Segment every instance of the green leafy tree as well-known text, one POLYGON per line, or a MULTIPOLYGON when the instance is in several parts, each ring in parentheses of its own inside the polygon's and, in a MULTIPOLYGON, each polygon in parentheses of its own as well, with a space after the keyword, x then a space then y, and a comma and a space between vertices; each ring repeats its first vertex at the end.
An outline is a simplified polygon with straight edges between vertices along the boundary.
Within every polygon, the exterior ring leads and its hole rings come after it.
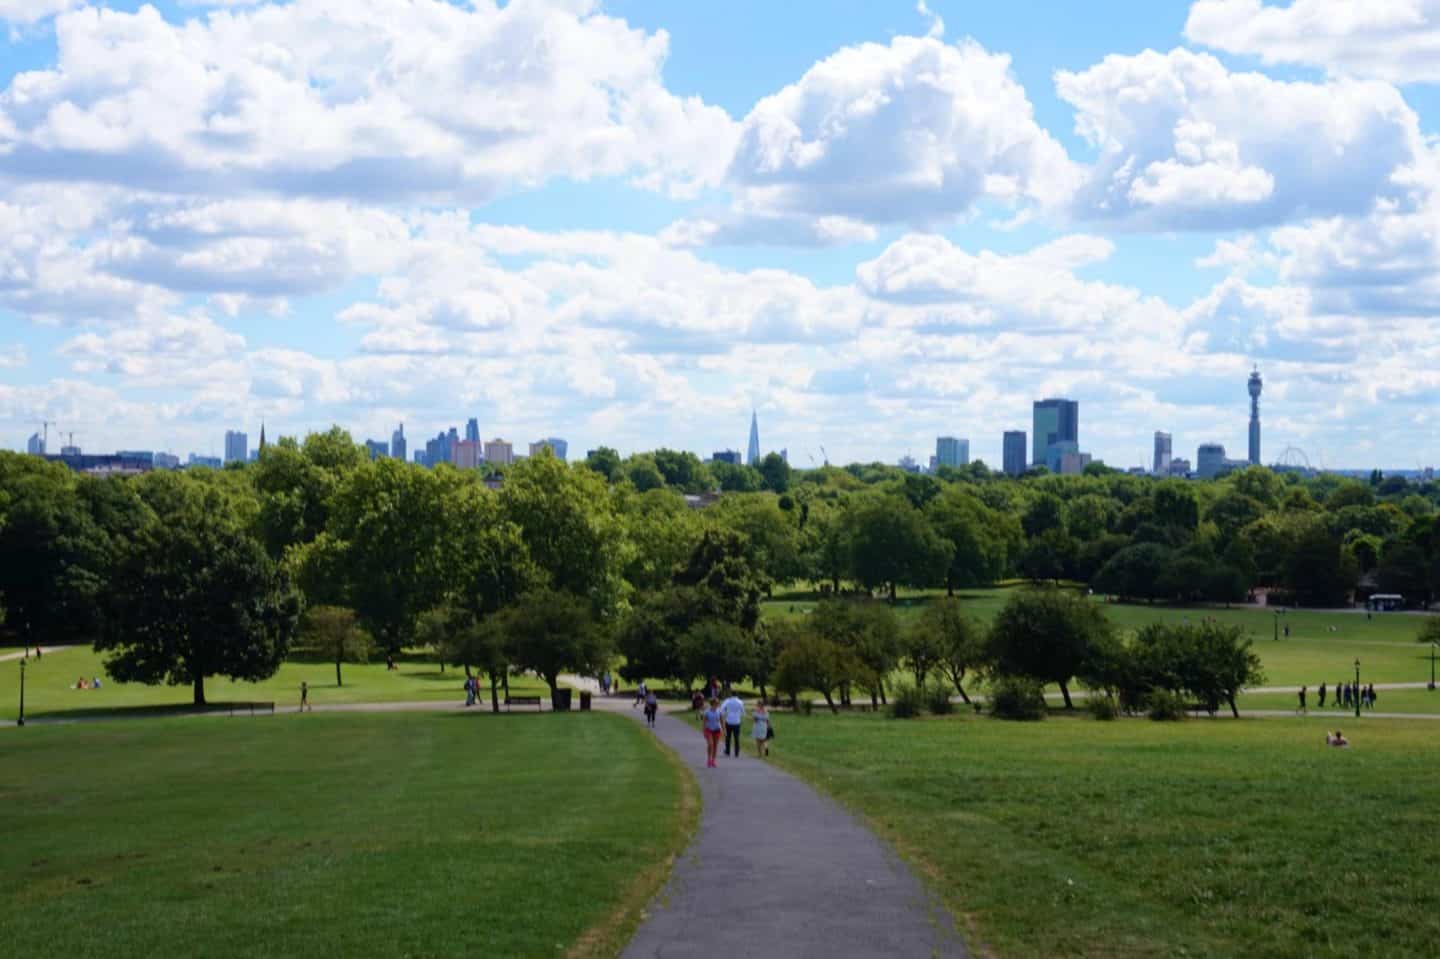
POLYGON ((792 475, 790 466, 780 454, 771 451, 763 457, 759 465, 758 470, 761 475, 765 488, 776 494, 783 494, 790 489, 792 475))
POLYGON ((982 627, 972 618, 965 614, 959 601, 947 599, 927 605, 912 629, 912 633, 926 636, 925 642, 937 651, 936 665, 966 703, 971 703, 963 684, 968 674, 977 671, 985 665, 987 654, 986 636, 982 627))
POLYGON ((851 577, 868 590, 885 588, 893 603, 899 586, 922 588, 942 581, 952 556, 951 546, 930 526, 923 514, 903 498, 892 496, 870 496, 853 501, 847 516, 851 577))
POLYGON ((653 454, 653 460, 666 485, 690 494, 697 494, 710 491, 713 487, 714 479, 703 462, 694 453, 665 449, 657 449, 653 454))
POLYGON ((454 604, 446 604, 422 613, 417 626, 417 640, 437 650, 443 660, 461 665, 467 679, 474 673, 487 675, 489 681, 492 712, 499 713, 499 686, 508 676, 509 661, 507 656, 505 635, 496 619, 477 620, 472 611, 454 604))
POLYGON ((1163 595, 1162 575, 1173 560, 1171 550, 1153 543, 1143 543, 1122 549, 1112 557, 1094 578, 1093 585, 1096 590, 1126 600, 1142 599, 1151 600, 1163 595))
POLYGON ((608 637, 596 621, 591 604, 575 593, 542 588, 527 593, 501 611, 489 621, 504 639, 506 656, 515 669, 532 671, 546 682, 550 689, 553 703, 558 699, 559 681, 562 674, 596 675, 603 670, 611 657, 613 648, 608 637))
POLYGON ((994 621, 989 634, 989 656, 999 674, 1023 676, 1059 685, 1067 708, 1073 708, 1068 684, 1086 665, 1093 652, 1107 640, 1111 626, 1101 610, 1087 599, 1074 593, 1055 589, 1037 589, 1013 593, 994 621))
POLYGON ((715 677, 726 683, 736 683, 751 674, 755 666, 756 652, 753 636, 732 624, 713 619, 698 622, 683 634, 678 641, 677 650, 682 671, 687 680, 698 678, 715 677))
POLYGON ((800 533, 796 520, 780 508, 777 498, 772 493, 760 494, 727 496, 708 512, 711 520, 718 525, 741 534, 745 545, 744 552, 749 563, 772 583, 789 582, 804 573, 800 551, 800 533))
POLYGON ((637 454, 626 460, 623 469, 624 476, 629 480, 636 490, 642 493, 663 488, 666 484, 664 476, 651 454, 637 454))
POLYGON ((835 695, 841 687, 855 681, 861 667, 852 653, 839 645, 806 631, 786 645, 777 658, 774 674, 774 685, 796 702, 805 689, 821 693, 832 713, 838 713, 835 695))
POLYGON ((710 471, 722 492, 741 493, 758 492, 765 488, 765 482, 759 471, 747 465, 718 461, 709 464, 710 471))
POLYGON ((309 608, 305 611, 296 645, 297 651, 311 652, 334 660, 337 688, 342 686, 342 663, 346 660, 361 663, 368 662, 370 639, 360 626, 355 612, 348 608, 322 605, 309 608))
POLYGON ((236 680, 258 681, 274 675, 286 655, 299 619, 300 601, 286 577, 257 540, 230 520, 222 497, 195 490, 179 508, 166 511, 140 531, 123 552, 105 590, 105 628, 94 647, 113 654, 106 659, 106 671, 119 681, 192 686, 194 704, 205 705, 205 679, 218 674, 236 680))
POLYGON ((949 559, 945 574, 947 593, 953 595, 955 588, 988 585, 1004 575, 1020 551, 1021 535, 1019 524, 1013 517, 993 510, 963 488, 949 486, 927 504, 925 514, 933 529, 949 545, 949 559))
POLYGON ((622 477, 622 461, 617 451, 612 448, 602 446, 588 454, 584 463, 585 467, 601 475, 609 483, 614 483, 622 477))

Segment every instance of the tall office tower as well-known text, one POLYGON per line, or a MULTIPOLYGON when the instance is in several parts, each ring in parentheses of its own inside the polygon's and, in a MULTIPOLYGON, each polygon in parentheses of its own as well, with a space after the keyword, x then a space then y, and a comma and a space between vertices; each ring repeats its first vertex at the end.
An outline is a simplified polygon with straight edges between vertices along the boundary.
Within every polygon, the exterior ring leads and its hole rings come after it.
POLYGON ((1248 460, 1251 465, 1259 465, 1261 461, 1261 430, 1259 410, 1259 399, 1263 390, 1263 382, 1257 368, 1252 371, 1248 381, 1248 392, 1251 399, 1251 413, 1249 427, 1249 439, 1248 460))
POLYGON ((758 419, 756 414, 752 409, 752 421, 750 429, 747 453, 747 465, 758 466, 760 459, 760 444, 758 430, 758 419))
POLYGON ((46 452, 45 446, 45 442, 40 433, 36 432, 30 437, 27 444, 27 453, 31 455, 44 456, 46 452))
POLYGON ((403 423, 401 423, 392 435, 390 447, 390 453, 392 457, 404 463, 407 459, 407 442, 404 433, 403 423))
POLYGON ((1153 474, 1161 476, 1168 475, 1172 458, 1172 435, 1166 432, 1156 431, 1154 437, 1153 474))
POLYGON ((556 458, 563 462, 567 461, 568 451, 568 443, 564 438, 553 437, 548 437, 540 442, 549 447, 556 458))
POLYGON ((467 441, 476 442, 480 442, 480 436, 477 418, 470 418, 466 423, 465 438, 467 441))
POLYGON ((1015 476, 1023 475, 1027 467, 1026 448, 1026 433, 1022 431, 1005 431, 1003 434, 1002 467, 1006 475, 1015 476))
POLYGON ((463 440, 456 442, 452 451, 453 459, 452 464, 460 469, 474 469, 478 467, 482 459, 483 449, 479 440, 463 440))
POLYGON ((1202 479, 1213 479, 1228 467, 1224 445, 1209 443, 1199 445, 1197 452, 1196 475, 1202 479))
POLYGON ((224 463, 239 462, 245 462, 248 455, 248 434, 238 431, 227 431, 225 435, 224 458, 224 463))
POLYGON ((1058 443, 1075 443, 1078 447, 1078 402, 1059 398, 1048 398, 1034 403, 1033 409, 1032 464, 1043 464, 1047 462, 1049 448, 1058 443))
POLYGON ((389 455, 389 447, 384 441, 366 440, 364 444, 370 459, 375 460, 385 458, 389 455))
POLYGON ((496 466, 510 466, 514 460, 512 443, 499 438, 489 441, 485 442, 483 446, 483 457, 486 462, 496 466))
POLYGON ((460 442, 460 437, 456 427, 451 427, 445 435, 444 462, 453 462, 455 446, 460 442))
POLYGON ((969 464, 969 440, 952 437, 938 437, 936 443, 936 452, 935 456, 937 467, 962 467, 969 464))

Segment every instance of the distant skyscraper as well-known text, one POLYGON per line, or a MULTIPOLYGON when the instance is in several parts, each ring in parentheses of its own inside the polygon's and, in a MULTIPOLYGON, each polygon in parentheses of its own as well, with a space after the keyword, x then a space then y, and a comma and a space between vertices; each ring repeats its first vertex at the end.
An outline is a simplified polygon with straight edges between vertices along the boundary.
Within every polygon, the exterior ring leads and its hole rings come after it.
POLYGON ((458 469, 476 469, 482 460, 483 448, 479 440, 468 440, 457 441, 452 452, 453 458, 452 462, 458 469))
POLYGON ((1257 368, 1252 371, 1248 381, 1248 392, 1251 398, 1251 414, 1249 426, 1249 437, 1248 460, 1251 465, 1259 465, 1261 461, 1261 429, 1259 409, 1259 400, 1264 386, 1257 368))
POLYGON ((248 434, 238 431, 227 431, 225 435, 224 463, 239 462, 245 462, 248 454, 248 434))
POLYGON ((969 461, 969 446, 968 439, 943 436, 937 438, 935 459, 937 467, 949 467, 956 468, 968 465, 969 461))
POLYGON ((162 452, 158 452, 154 455, 153 464, 158 469, 178 469, 180 465, 180 461, 179 457, 173 454, 162 452))
POLYGON ((1050 398, 1035 402, 1033 408, 1032 463, 1043 464, 1048 460, 1047 450, 1053 445, 1066 442, 1078 445, 1078 402, 1066 399, 1050 398))
POLYGON ((737 465, 742 465, 742 457, 739 451, 731 450, 715 451, 711 458, 713 462, 722 462, 737 465))
POLYGON ((1170 433, 1156 431, 1154 435, 1153 474, 1163 476, 1169 473, 1172 456, 1172 438, 1170 433))
POLYGON ((757 414, 752 410, 752 422, 750 428, 747 452, 747 465, 758 466, 761 457, 757 414))
POLYGON ((478 419, 474 418, 470 418, 466 423, 465 439, 474 442, 479 442, 480 438, 478 423, 478 419))
POLYGON ((1022 431, 1005 431, 1003 435, 1002 468, 1007 475, 1018 476, 1026 471, 1027 464, 1026 433, 1022 431))
POLYGON ((390 447, 390 456, 403 462, 407 461, 407 442, 404 433, 403 423, 401 423, 392 435, 390 447))
POLYGON ((512 443, 499 438, 484 443, 484 460, 492 465, 499 466, 507 466, 514 462, 512 443))
POLYGON ((549 437, 529 444, 529 456, 535 457, 548 448, 554 456, 562 462, 566 461, 568 450, 568 444, 566 440, 556 437, 549 437))
POLYGON ((1228 464, 1226 458, 1224 446, 1220 444, 1208 443, 1199 445, 1197 453, 1196 475, 1203 479, 1213 479, 1227 468, 1228 464))
POLYGON ((46 454, 45 442, 41 434, 37 432, 30 437, 27 443, 27 453, 31 455, 42 456, 46 454))
POLYGON ((384 441, 366 440, 365 446, 370 457, 373 460, 385 458, 389 455, 389 447, 384 441))

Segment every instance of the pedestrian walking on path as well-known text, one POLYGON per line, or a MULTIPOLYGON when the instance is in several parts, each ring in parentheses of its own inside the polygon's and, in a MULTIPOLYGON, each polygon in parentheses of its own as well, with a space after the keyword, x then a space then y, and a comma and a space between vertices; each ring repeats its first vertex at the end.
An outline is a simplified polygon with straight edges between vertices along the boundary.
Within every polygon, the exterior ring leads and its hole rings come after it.
POLYGON ((772 728, 767 708, 763 700, 758 700, 752 714, 752 733, 755 743, 757 756, 761 758, 769 757, 769 743, 772 733, 772 728))
POLYGON ((1307 698, 1307 687, 1303 685, 1302 686, 1298 694, 1298 707, 1297 712, 1304 714, 1307 710, 1306 700, 1307 698))
POLYGON ((308 682, 302 680, 300 692, 300 713, 308 710, 313 711, 313 706, 310 705, 308 698, 308 682))
POLYGON ((653 729, 655 725, 658 708, 658 698, 653 690, 648 690, 645 699, 644 715, 648 726, 653 729))
POLYGON ((1323 709, 1325 705, 1327 694, 1326 684, 1323 681, 1318 691, 1318 699, 1319 707, 1323 709))
POLYGON ((724 718, 725 728, 725 755, 738 758, 740 754, 740 745, 741 727, 745 711, 743 701, 732 691, 721 707, 724 718))
POLYGON ((702 729, 706 744, 707 756, 707 768, 713 768, 717 767, 716 754, 722 734, 723 721, 718 699, 712 697, 709 702, 709 707, 702 715, 702 729))

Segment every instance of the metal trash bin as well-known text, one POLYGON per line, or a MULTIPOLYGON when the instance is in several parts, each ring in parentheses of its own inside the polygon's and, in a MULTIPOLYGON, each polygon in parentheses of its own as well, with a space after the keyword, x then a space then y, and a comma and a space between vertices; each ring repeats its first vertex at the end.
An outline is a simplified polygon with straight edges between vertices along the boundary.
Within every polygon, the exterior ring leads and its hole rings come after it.
POLYGON ((552 707, 554 711, 569 711, 571 708, 572 694, 573 691, 567 687, 556 689, 552 697, 552 707))
POLYGON ((580 711, 591 711, 592 699, 592 694, 590 691, 582 690, 579 695, 580 711))

